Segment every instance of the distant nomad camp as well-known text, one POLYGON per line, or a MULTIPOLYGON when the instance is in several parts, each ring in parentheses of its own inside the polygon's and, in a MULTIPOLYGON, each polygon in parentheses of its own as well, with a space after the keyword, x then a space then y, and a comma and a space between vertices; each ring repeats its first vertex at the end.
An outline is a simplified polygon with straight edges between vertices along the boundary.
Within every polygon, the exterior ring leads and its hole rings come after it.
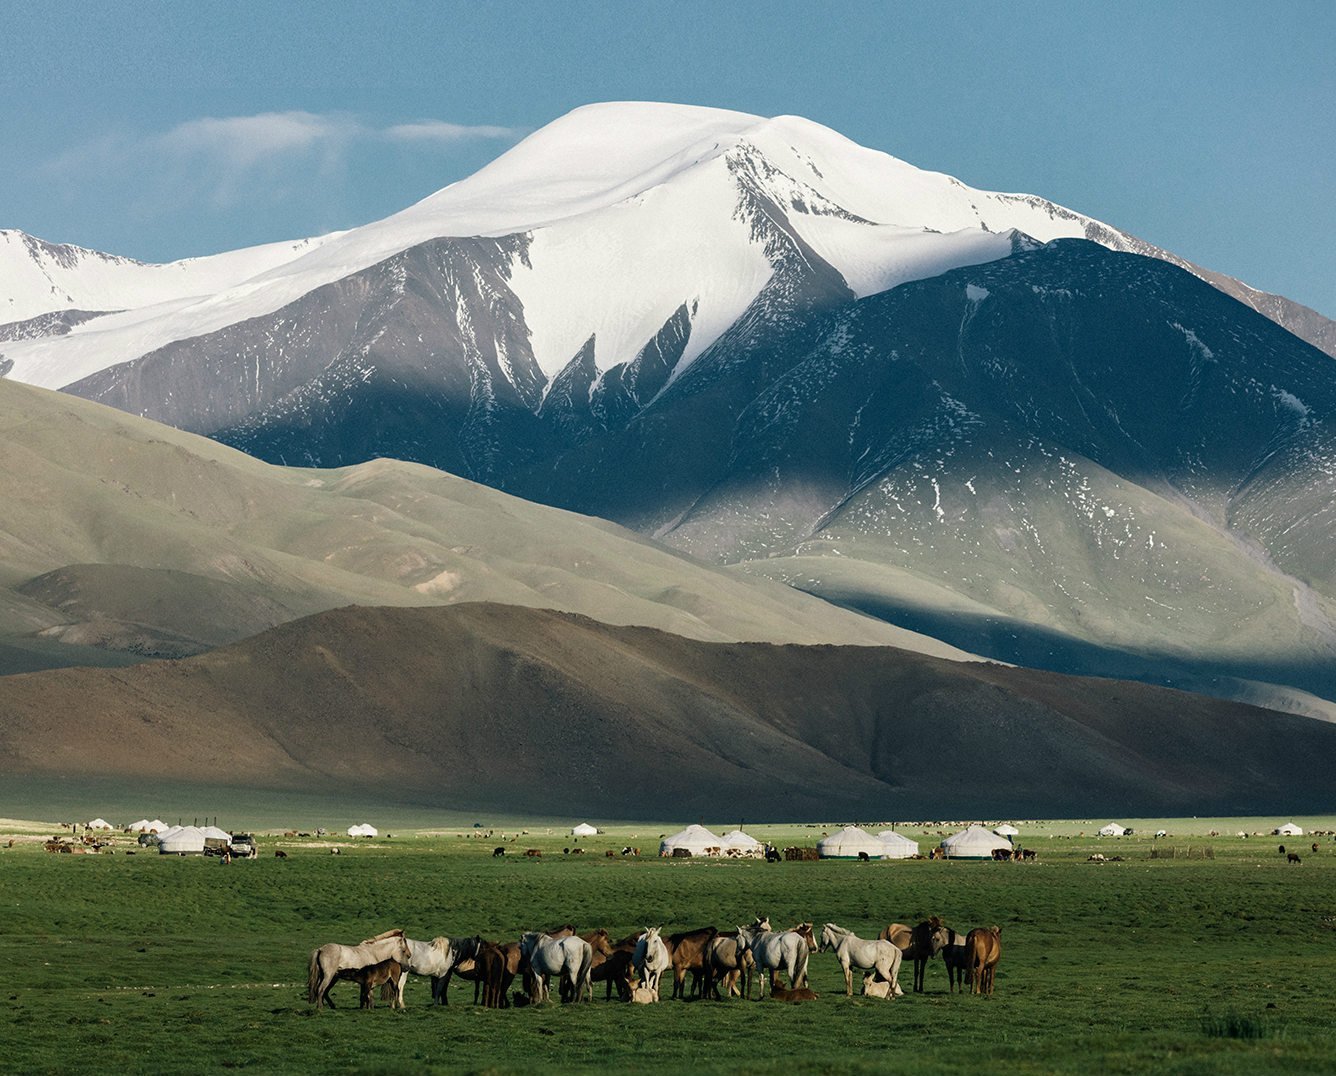
POLYGON ((882 830, 877 836, 885 848, 882 858, 893 859, 906 859, 911 858, 919 854, 919 846, 917 842, 898 833, 893 829, 882 830))
POLYGON ((592 836, 596 835, 598 831, 596 827, 587 823, 580 823, 572 828, 571 835, 577 837, 592 836))
POLYGON ((822 858, 858 859, 865 857, 871 859, 881 859, 887 856, 887 846, 881 839, 856 826, 851 825, 822 839, 817 843, 818 855, 822 858))
POLYGON ((702 826, 693 824, 678 832, 661 840, 660 856, 672 856, 677 850, 682 849, 694 856, 721 854, 724 844, 723 839, 702 826))
POLYGON ((942 840, 940 845, 948 859, 992 859, 994 850, 1011 850, 1011 843, 1006 839, 979 825, 972 825, 966 829, 942 840))
POLYGON ((357 824, 349 827, 346 832, 349 837, 374 837, 378 836, 378 830, 374 827, 368 824, 357 824))
POLYGON ((160 853, 181 855, 202 854, 206 846, 206 836, 203 830, 194 826, 186 826, 171 828, 161 835, 158 847, 160 853))
POLYGON ((1129 831, 1127 828, 1115 822, 1111 822, 1098 831, 1100 836, 1113 837, 1120 837, 1126 835, 1129 831))
POLYGON ((1282 836, 1300 836, 1304 835, 1304 830, 1292 822, 1290 822, 1274 830, 1272 834, 1282 836))
POLYGON ((762 843, 738 828, 723 835, 723 849, 726 854, 737 856, 759 856, 763 854, 764 848, 762 843))

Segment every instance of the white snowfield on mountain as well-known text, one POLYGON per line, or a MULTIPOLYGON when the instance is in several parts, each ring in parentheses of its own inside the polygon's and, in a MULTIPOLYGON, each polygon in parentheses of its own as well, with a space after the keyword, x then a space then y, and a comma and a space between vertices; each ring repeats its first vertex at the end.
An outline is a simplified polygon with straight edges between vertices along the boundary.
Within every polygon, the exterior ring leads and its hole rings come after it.
MULTIPOLYGON (((841 274, 858 297, 1009 254, 1012 228, 1041 240, 1084 235, 1090 219, 1031 196, 988 193, 856 144, 814 121, 787 116, 770 119, 718 109, 652 103, 608 103, 579 108, 532 134, 488 166, 391 217, 342 233, 154 267, 89 253, 44 289, 30 287, 34 260, 18 232, 0 250, 0 295, 12 296, 6 322, 60 309, 125 309, 78 325, 67 335, 0 344, 15 379, 56 389, 169 344, 273 312, 318 288, 434 238, 530 234, 529 251, 512 264, 511 287, 523 305, 535 358, 549 378, 561 369, 592 334, 600 370, 631 360, 684 302, 693 310, 690 343, 675 374, 734 323, 765 285, 774 270, 739 206, 738 163, 764 161, 759 184, 800 238, 841 274)), ((1103 240, 1119 248, 1144 245, 1109 228, 1103 240)))

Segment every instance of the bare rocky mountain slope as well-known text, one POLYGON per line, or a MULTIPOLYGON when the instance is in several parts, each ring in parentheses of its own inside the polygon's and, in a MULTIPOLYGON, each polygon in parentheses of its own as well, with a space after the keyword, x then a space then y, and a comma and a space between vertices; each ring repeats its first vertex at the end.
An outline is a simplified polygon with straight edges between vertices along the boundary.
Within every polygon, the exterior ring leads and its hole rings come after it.
POLYGON ((893 649, 702 643, 648 629, 613 627, 568 614, 489 604, 464 604, 441 609, 335 609, 198 657, 119 670, 65 669, 0 678, 0 769, 6 774, 92 776, 220 784, 315 793, 355 787, 362 799, 374 789, 385 801, 482 810, 651 818, 733 815, 766 819, 1016 816, 1231 814, 1330 810, 1336 725, 1152 687, 934 659, 893 649))

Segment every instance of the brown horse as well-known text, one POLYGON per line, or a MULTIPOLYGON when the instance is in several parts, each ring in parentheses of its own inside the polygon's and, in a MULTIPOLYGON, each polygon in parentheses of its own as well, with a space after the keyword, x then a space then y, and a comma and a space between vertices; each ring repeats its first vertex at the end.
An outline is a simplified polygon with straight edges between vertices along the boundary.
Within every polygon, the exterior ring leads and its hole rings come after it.
MULTIPOLYGON (((584 933, 578 936, 590 944, 592 956, 591 977, 592 984, 592 971, 596 970, 612 956, 614 950, 607 931, 602 928, 584 933)), ((570 1000, 567 996, 569 985, 562 981, 560 988, 562 1002, 566 1002, 570 1000)), ((592 1000, 592 985, 590 991, 590 1000, 592 1000)))
POLYGON ((1000 926, 994 926, 989 928, 976 928, 970 931, 966 939, 966 946, 969 970, 972 978, 972 993, 991 996, 993 992, 995 969, 1001 955, 1000 926))
POLYGON ((403 998, 397 987, 404 969, 397 960, 389 959, 359 968, 343 969, 337 973, 337 978, 350 980, 360 984, 360 1009, 374 1009, 374 987, 385 985, 390 988, 389 997, 391 1008, 404 1009, 403 998))
POLYGON ((709 944, 717 935, 717 927, 710 926, 687 932, 681 932, 662 938, 670 954, 674 977, 672 997, 686 999, 685 980, 689 971, 700 977, 706 975, 709 944))
POLYGON ((947 942, 940 952, 947 971, 950 992, 954 993, 958 985, 961 992, 964 992, 969 981, 969 953, 966 943, 966 936, 951 929, 946 928, 947 942))
MULTIPOLYGON (((448 991, 451 978, 456 975, 475 984, 474 1004, 479 1003, 480 997, 486 984, 481 966, 476 959, 460 959, 439 981, 438 998, 440 1004, 448 1006, 448 991)), ((505 978, 502 990, 500 1007, 508 1007, 509 988, 515 977, 526 969, 523 965, 518 941, 507 943, 487 943, 479 941, 479 945, 494 944, 505 957, 505 978)), ((567 924, 547 932, 550 937, 559 938, 575 933, 573 925, 567 924)))
POLYGON ((878 938, 891 942, 900 948, 904 957, 914 962, 914 992, 925 992, 926 965, 947 943, 947 929, 938 916, 933 916, 912 927, 894 922, 881 932, 878 938))

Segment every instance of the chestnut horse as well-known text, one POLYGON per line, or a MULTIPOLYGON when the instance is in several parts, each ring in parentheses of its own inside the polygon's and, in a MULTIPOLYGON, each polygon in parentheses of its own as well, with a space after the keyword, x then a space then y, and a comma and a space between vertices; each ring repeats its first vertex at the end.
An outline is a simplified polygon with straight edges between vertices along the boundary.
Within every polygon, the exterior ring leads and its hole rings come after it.
POLYGON ((938 916, 934 916, 912 927, 894 922, 879 934, 880 940, 890 941, 901 949, 903 956, 914 961, 914 992, 924 992, 927 962, 938 954, 947 942, 946 928, 938 916))
POLYGON ((1000 925, 989 928, 976 928, 970 931, 966 939, 966 947, 969 971, 972 977, 972 993, 991 996, 993 992, 995 968, 1001 956, 1000 925))

